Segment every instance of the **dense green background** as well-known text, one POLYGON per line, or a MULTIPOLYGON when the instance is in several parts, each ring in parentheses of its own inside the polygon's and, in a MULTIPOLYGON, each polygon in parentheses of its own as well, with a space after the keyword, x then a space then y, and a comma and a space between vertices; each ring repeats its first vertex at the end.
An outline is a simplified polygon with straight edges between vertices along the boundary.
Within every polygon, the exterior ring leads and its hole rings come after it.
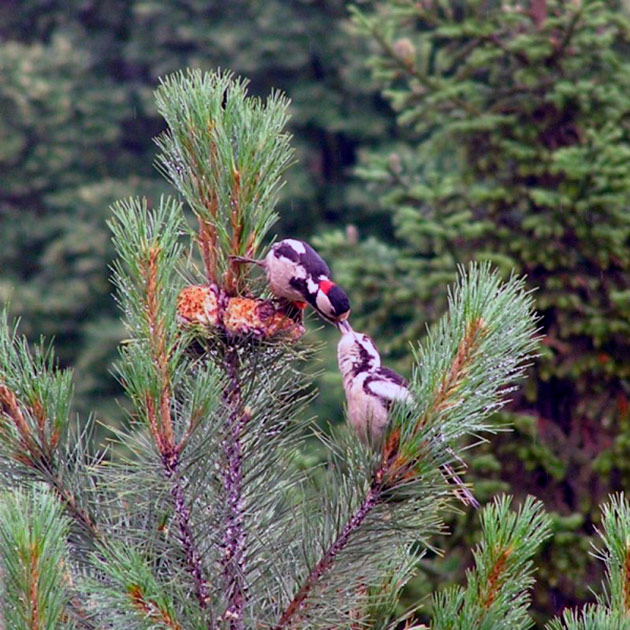
MULTIPOLYGON (((119 421, 117 384, 108 374, 122 333, 109 283, 110 241, 105 223, 113 200, 138 193, 153 199, 168 188, 152 165, 156 149, 151 140, 163 129, 151 96, 160 75, 185 67, 228 68, 251 79, 251 93, 264 95, 278 87, 291 98, 291 128, 299 162, 288 172, 278 233, 316 239, 354 301, 355 325, 367 328, 400 371, 410 373, 409 345, 444 308, 446 285, 454 276, 456 265, 472 258, 491 258, 503 271, 527 272, 538 301, 547 342, 523 393, 516 397, 509 419, 517 429, 478 449, 470 468, 481 501, 502 489, 540 496, 555 516, 556 536, 541 558, 535 604, 540 619, 570 603, 592 600, 587 586, 598 587, 597 563, 587 555, 599 504, 611 490, 630 487, 630 60, 626 14, 620 3, 607 1, 507 3, 447 1, 359 3, 367 21, 361 29, 349 20, 349 2, 296 0, 174 1, 25 1, 0 4, 0 300, 9 302, 29 336, 53 335, 63 362, 76 368, 79 412, 93 410, 106 422, 119 421)), ((473 514, 455 517, 445 559, 428 559, 409 593, 410 600, 463 575, 475 531, 473 514)), ((323 423, 340 421, 341 390, 334 359, 334 330, 312 334, 330 341, 321 355, 324 369, 314 410, 323 423)))

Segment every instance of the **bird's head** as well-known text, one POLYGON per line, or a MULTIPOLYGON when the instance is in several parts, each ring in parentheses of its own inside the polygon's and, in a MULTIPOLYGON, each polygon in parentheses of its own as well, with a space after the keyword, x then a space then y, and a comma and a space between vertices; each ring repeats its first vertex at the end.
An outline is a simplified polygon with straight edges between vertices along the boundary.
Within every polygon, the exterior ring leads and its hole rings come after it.
POLYGON ((347 321, 343 321, 336 324, 341 334, 341 338, 338 345, 338 360, 339 368, 344 378, 349 378, 355 376, 361 372, 372 370, 381 366, 381 358, 376 346, 370 337, 362 333, 355 332, 347 321))
POLYGON ((314 305, 317 311, 326 319, 334 323, 345 321, 348 317, 350 313, 350 303, 347 295, 338 285, 327 278, 320 278, 317 283, 317 291, 315 296, 314 305))

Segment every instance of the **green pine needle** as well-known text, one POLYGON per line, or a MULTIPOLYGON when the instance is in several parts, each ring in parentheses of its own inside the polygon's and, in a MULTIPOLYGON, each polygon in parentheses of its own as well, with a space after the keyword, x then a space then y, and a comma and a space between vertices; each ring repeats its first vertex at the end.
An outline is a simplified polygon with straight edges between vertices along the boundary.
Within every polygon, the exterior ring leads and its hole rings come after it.
POLYGON ((497 499, 481 512, 482 540, 474 551, 475 565, 467 574, 467 587, 463 589, 459 587, 450 588, 434 597, 433 630, 520 630, 532 626, 532 621, 526 612, 529 602, 529 590, 533 584, 533 567, 532 558, 539 547, 551 534, 551 518, 544 513, 542 503, 529 496, 516 512, 510 510, 511 498, 504 496, 497 499))
POLYGON ((596 556, 605 563, 607 582, 605 586, 607 593, 607 604, 611 609, 623 612, 626 615, 630 615, 630 503, 624 493, 610 496, 609 502, 602 506, 602 523, 601 528, 598 532, 603 548, 597 552, 596 556))
POLYGON ((59 630, 65 627, 69 597, 70 572, 67 539, 70 529, 69 519, 63 515, 60 503, 51 493, 41 486, 34 485, 29 489, 3 493, 0 497, 0 559, 3 589, 0 606, 4 617, 5 627, 14 630, 59 630))
POLYGON ((546 630, 630 630, 630 619, 623 613, 619 611, 613 611, 599 606, 587 605, 580 611, 568 610, 563 612, 560 618, 555 619, 545 626, 546 630))
POLYGON ((42 341, 31 349, 26 339, 17 333, 17 323, 11 324, 5 308, 0 315, 0 389, 2 401, 0 407, 3 412, 0 416, 0 448, 4 453, 5 461, 31 468, 40 465, 43 461, 52 462, 57 448, 65 437, 69 423, 70 408, 73 392, 72 371, 58 369, 57 361, 51 346, 42 341))
POLYGON ((264 100, 247 95, 247 81, 233 77, 232 73, 220 71, 205 73, 195 69, 165 77, 155 94, 159 113, 165 118, 169 129, 156 139, 160 152, 158 159, 158 167, 184 197, 199 220, 199 242, 209 281, 219 283, 231 294, 243 289, 241 266, 232 264, 229 255, 256 256, 264 238, 277 217, 274 208, 283 183, 280 177, 293 160, 289 134, 283 131, 288 119, 287 110, 289 101, 277 91, 264 100))
MULTIPOLYGON (((521 376, 537 347, 536 322, 533 298, 525 288, 524 279, 513 277, 506 282, 487 264, 471 264, 468 269, 460 268, 459 283, 449 294, 449 310, 414 353, 416 365, 412 382, 412 389, 416 403, 412 409, 400 405, 390 428, 390 437, 400 436, 399 462, 415 461, 419 472, 427 473, 428 469, 452 459, 445 448, 463 436, 496 430, 489 422, 490 415, 504 404, 515 380, 521 376)), ((391 439, 385 445, 386 452, 392 448, 391 439)))

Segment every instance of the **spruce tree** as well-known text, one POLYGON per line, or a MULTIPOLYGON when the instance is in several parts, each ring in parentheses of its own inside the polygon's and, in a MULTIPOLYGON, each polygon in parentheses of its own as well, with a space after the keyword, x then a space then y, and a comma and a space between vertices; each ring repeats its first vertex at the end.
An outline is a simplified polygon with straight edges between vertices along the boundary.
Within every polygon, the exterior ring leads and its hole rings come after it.
MULTIPOLYGON (((116 371, 130 403, 130 416, 108 453, 93 450, 93 418, 78 426, 71 420, 72 374, 59 368, 49 343, 31 347, 6 314, 0 324, 0 475, 4 489, 0 503, 0 552, 3 618, 15 628, 163 628, 394 628, 397 597, 425 549, 433 549, 452 495, 438 468, 454 460, 463 438, 491 431, 488 414, 501 407, 537 345, 532 298, 519 277, 504 282, 486 264, 464 268, 450 295, 449 311, 415 350, 414 404, 394 407, 386 436, 377 450, 363 446, 352 434, 321 438, 330 455, 322 470, 310 470, 299 457, 307 426, 300 412, 312 394, 303 359, 309 352, 301 322, 292 320, 232 256, 260 256, 264 237, 272 225, 283 172, 292 160, 289 135, 284 131, 288 101, 276 92, 264 101, 247 95, 245 82, 228 73, 191 71, 165 78, 156 92, 158 108, 169 126, 158 139, 160 168, 184 200, 163 196, 153 208, 146 199, 132 198, 114 204, 110 225, 117 254, 114 277, 126 331, 116 371)), ((534 499, 510 513, 508 499, 499 499, 481 515, 486 536, 479 546, 467 593, 451 591, 436 600, 436 627, 468 626, 472 610, 479 620, 510 619, 514 628, 529 627, 526 609, 533 551, 548 535, 549 522, 534 499)))
POLYGON ((516 431, 500 438, 498 449, 488 449, 475 463, 488 496, 498 488, 539 495, 556 515, 556 525, 563 533, 552 546, 553 559, 537 596, 537 606, 547 609, 588 596, 587 554, 590 525, 598 520, 597 507, 609 492, 627 487, 628 389, 630 250, 629 176, 627 165, 630 154, 628 20, 615 1, 450 2, 393 0, 373 3, 355 13, 357 22, 373 45, 372 74, 397 112, 401 138, 366 160, 358 173, 381 197, 383 223, 395 232, 393 240, 365 233, 359 244, 349 246, 346 232, 326 237, 327 250, 348 253, 337 265, 338 280, 355 294, 355 317, 378 338, 389 339, 388 350, 404 364, 411 362, 406 348, 446 306, 444 287, 455 275, 458 265, 472 259, 490 260, 508 274, 513 269, 526 275, 542 317, 543 357, 532 369, 532 378, 511 407, 516 431))

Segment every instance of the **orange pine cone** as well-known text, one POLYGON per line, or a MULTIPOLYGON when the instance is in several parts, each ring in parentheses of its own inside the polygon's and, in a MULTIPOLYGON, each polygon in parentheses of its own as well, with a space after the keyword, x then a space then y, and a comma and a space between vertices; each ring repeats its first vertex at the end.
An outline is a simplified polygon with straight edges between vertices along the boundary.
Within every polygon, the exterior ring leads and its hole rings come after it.
POLYGON ((225 309, 220 317, 216 290, 206 286, 190 286, 183 288, 178 297, 177 308, 177 317, 181 324, 188 325, 200 324, 205 327, 214 328, 222 325, 225 330, 232 334, 245 336, 250 335, 260 338, 268 339, 278 335, 284 335, 290 341, 296 341, 305 333, 302 324, 287 316, 282 307, 269 300, 236 297, 228 298, 225 309))

